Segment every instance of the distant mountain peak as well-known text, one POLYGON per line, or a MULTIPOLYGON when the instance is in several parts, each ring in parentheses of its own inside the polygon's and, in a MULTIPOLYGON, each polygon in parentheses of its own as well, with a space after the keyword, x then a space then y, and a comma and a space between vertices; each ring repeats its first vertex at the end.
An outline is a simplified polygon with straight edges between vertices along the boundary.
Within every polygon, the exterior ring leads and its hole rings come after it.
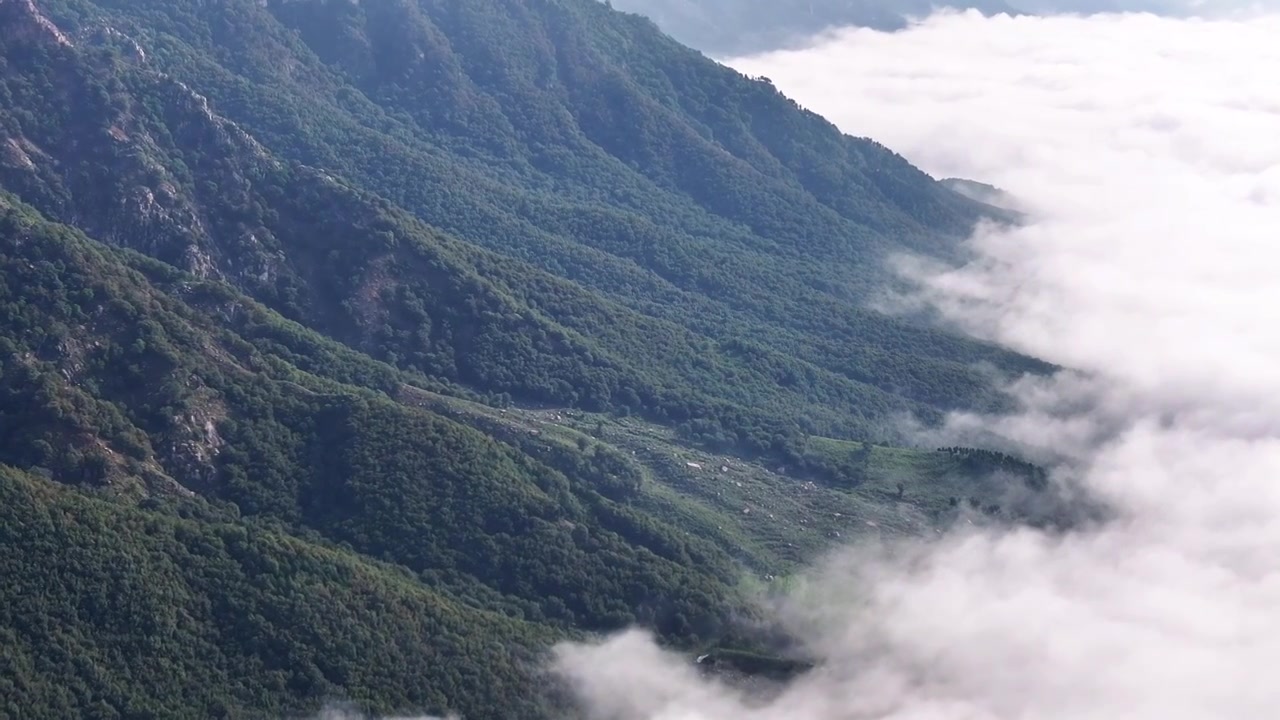
POLYGON ((904 29, 912 18, 926 17, 939 8, 974 9, 988 15, 1019 14, 1020 10, 1002 0, 800 0, 611 0, 611 6, 619 10, 641 14, 651 18, 662 30, 681 42, 715 56, 740 56, 781 49, 800 44, 821 33, 835 28, 857 26, 889 31, 904 29))

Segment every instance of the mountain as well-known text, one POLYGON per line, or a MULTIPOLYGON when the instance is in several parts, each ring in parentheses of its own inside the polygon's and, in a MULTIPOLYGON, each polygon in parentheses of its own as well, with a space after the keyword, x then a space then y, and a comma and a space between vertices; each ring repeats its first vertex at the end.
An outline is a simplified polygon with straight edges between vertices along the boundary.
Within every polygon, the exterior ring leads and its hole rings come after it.
MULTIPOLYGON (((7 200, 3 210, 3 404, 0 463, 28 471, 6 475, 4 621, 17 717, 77 714, 101 691, 115 710, 138 705, 159 717, 204 716, 210 707, 237 707, 218 693, 229 686, 256 711, 298 709, 272 701, 272 692, 307 695, 351 683, 383 683, 383 678, 354 679, 352 666, 403 630, 418 638, 467 644, 510 636, 516 649, 541 626, 602 629, 642 619, 682 636, 706 632, 723 610, 735 572, 725 554, 703 540, 682 537, 617 502, 636 490, 629 462, 604 447, 580 455, 577 466, 520 452, 465 426, 390 399, 408 378, 300 329, 215 281, 201 281, 148 258, 104 248, 7 200), (135 664, 143 651, 192 669, 206 707, 193 707, 181 686, 156 687, 169 673, 147 673, 135 664), (222 656, 232 671, 208 684, 196 670, 222 656), (332 612, 361 617, 359 638, 325 616, 332 612), (86 489, 88 498, 53 489, 50 480, 86 489), (77 658, 78 665, 47 665, 51 657, 77 658), (396 564, 398 571, 374 566, 373 557, 396 564), (213 655, 189 656, 193 643, 213 655)), ((518 706, 473 687, 410 688, 401 668, 399 690, 375 699, 420 705, 447 699, 472 717, 518 706)), ((406 659, 432 662, 421 639, 405 647, 406 659)), ((472 658, 492 674, 511 659, 472 658)))
POLYGON ((1001 350, 864 310, 864 301, 888 282, 882 259, 897 251, 950 254, 985 207, 959 196, 872 141, 847 138, 817 115, 803 112, 765 82, 751 81, 661 37, 647 24, 589 3, 489 2, 456 5, 236 4, 211 8, 163 3, 48 3, 48 14, 79 40, 41 59, 33 52, 10 60, 10 107, 37 115, 33 122, 5 112, 9 147, 18 153, 0 180, 51 219, 76 225, 95 238, 141 251, 202 277, 222 278, 279 313, 383 361, 526 401, 630 411, 663 421, 706 420, 727 440, 760 448, 776 434, 814 433, 888 438, 890 416, 995 402, 980 362, 1014 373, 1038 366, 1001 350), (155 28, 157 49, 137 53, 138 27, 155 28), (38 92, 40 81, 61 84, 55 93, 38 92))
POLYGON ((1007 520, 1024 515, 1012 496, 1039 492, 1036 472, 1002 456, 903 447, 902 416, 935 422, 948 410, 1001 408, 991 380, 1050 367, 914 320, 877 315, 866 303, 893 282, 882 261, 898 251, 955 259, 973 222, 1002 212, 948 188, 874 141, 846 136, 760 79, 746 78, 665 37, 648 22, 589 0, 325 0, 0 0, 0 545, 6 549, 0 583, 0 712, 19 717, 279 717, 310 713, 337 697, 378 712, 463 712, 467 718, 543 717, 564 712, 539 675, 539 655, 555 640, 644 624, 677 648, 761 646, 751 596, 843 535, 924 532, 972 507, 1007 520))
POLYGON ((926 17, 939 8, 974 9, 987 15, 1016 14, 1029 8, 1022 1, 1008 2, 1001 0, 970 0, 958 2, 937 2, 933 0, 607 0, 614 8, 646 16, 679 41, 718 57, 743 56, 780 49, 799 44, 826 30, 852 26, 892 31, 904 28, 911 19, 926 17))

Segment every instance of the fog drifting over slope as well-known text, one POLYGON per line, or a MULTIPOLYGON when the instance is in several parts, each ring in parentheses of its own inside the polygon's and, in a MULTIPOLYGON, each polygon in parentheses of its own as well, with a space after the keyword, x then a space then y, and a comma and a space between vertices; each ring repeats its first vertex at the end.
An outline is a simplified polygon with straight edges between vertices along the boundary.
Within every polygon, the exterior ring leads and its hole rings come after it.
POLYGON ((900 34, 847 31, 812 49, 733 62, 749 75, 767 75, 782 90, 852 134, 872 136, 937 175, 968 177, 1010 189, 1033 209, 1035 223, 1010 232, 982 231, 971 241, 979 259, 960 271, 944 272, 910 260, 900 266, 919 281, 920 296, 967 330, 1083 372, 1016 388, 1028 410, 1015 418, 955 418, 956 427, 978 425, 1067 454, 1063 469, 1117 508, 1121 518, 1103 527, 1054 539, 1029 530, 955 535, 929 547, 902 549, 894 560, 851 549, 819 572, 819 602, 789 611, 796 627, 825 666, 762 707, 698 678, 685 660, 666 655, 640 634, 627 634, 597 646, 565 646, 558 667, 599 720, 861 720, 1256 719, 1274 716, 1280 699, 1280 529, 1280 90, 1267 71, 1280 66, 1280 17, 1215 22, 1124 16, 994 19, 951 13, 900 34))

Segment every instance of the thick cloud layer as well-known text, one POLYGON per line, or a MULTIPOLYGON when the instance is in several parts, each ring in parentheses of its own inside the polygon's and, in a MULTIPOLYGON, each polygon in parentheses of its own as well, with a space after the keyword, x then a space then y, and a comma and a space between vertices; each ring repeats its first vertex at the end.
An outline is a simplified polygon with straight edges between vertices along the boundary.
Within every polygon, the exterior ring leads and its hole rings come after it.
POLYGON ((787 617, 825 666, 762 706, 698 678, 685 661, 662 653, 643 635, 628 634, 601 645, 563 647, 559 670, 577 686, 585 707, 602 720, 858 719, 931 720, 1254 720, 1275 715, 1280 699, 1280 514, 1280 88, 1269 76, 1280 64, 1280 17, 1228 21, 1176 20, 1143 15, 1009 19, 952 13, 900 34, 847 31, 812 49, 735 61, 746 74, 769 76, 782 90, 854 134, 875 137, 937 175, 969 177, 1011 190, 1031 209, 1036 222, 1014 231, 981 230, 972 241, 977 259, 962 270, 943 270, 906 258, 899 266, 919 282, 920 296, 967 330, 1078 370, 1052 381, 1026 382, 1015 388, 1027 411, 1008 418, 955 418, 957 427, 977 425, 1066 457, 1062 470, 1117 509, 1116 521, 1056 539, 1031 531, 973 532, 886 555, 854 548, 816 572, 819 590, 787 617))

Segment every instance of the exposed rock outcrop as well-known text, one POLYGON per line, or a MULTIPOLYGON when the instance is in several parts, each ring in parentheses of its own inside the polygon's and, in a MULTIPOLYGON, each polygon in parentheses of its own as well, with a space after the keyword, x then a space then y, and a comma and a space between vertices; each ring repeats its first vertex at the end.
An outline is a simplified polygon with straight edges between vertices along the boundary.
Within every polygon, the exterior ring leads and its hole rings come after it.
POLYGON ((62 46, 70 47, 73 43, 59 28, 40 11, 33 0, 0 0, 0 32, 7 38, 17 37, 27 39, 42 37, 49 39, 62 46))

